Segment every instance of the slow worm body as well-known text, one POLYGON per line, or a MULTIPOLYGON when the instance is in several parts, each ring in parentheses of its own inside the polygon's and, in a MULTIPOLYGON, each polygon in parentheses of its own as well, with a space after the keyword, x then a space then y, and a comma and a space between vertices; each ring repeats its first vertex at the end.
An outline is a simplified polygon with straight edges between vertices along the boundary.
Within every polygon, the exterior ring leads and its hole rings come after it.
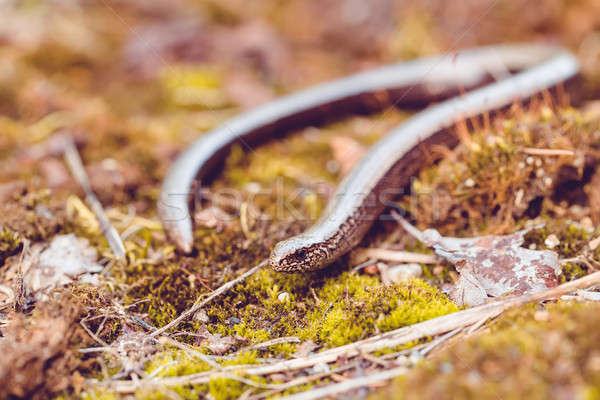
POLYGON ((456 121, 505 107, 518 100, 524 100, 539 92, 554 87, 578 74, 578 63, 570 53, 558 47, 543 45, 504 45, 480 48, 397 64, 351 76, 281 98, 231 120, 200 138, 178 157, 164 181, 158 204, 159 216, 168 235, 183 252, 191 252, 193 245, 192 222, 187 209, 194 181, 206 182, 215 172, 233 143, 240 142, 252 146, 291 130, 351 113, 376 111, 390 105, 414 108, 437 102, 415 115, 389 133, 372 147, 362 160, 340 184, 336 193, 319 220, 308 231, 277 244, 271 254, 269 261, 273 269, 284 272, 308 271, 326 266, 358 244, 373 223, 383 211, 391 195, 407 185, 420 166, 423 156, 422 149, 434 143, 452 144, 455 140, 448 130, 456 121))

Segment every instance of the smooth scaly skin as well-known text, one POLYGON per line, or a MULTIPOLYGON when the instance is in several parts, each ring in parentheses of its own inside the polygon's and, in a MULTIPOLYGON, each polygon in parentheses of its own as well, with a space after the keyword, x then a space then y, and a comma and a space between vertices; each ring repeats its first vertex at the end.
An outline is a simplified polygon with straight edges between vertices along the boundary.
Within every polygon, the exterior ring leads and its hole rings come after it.
POLYGON ((422 149, 432 144, 455 144, 455 139, 446 130, 458 120, 478 115, 507 106, 516 100, 522 100, 567 80, 578 73, 578 63, 570 53, 558 47, 541 45, 503 45, 481 48, 398 64, 355 75, 281 98, 231 120, 200 138, 178 157, 164 181, 158 205, 159 216, 168 235, 183 252, 190 252, 193 246, 192 223, 187 209, 195 179, 207 181, 222 162, 232 144, 240 142, 251 146, 295 129, 352 113, 378 111, 390 105, 414 108, 441 101, 415 115, 376 143, 342 183, 318 222, 305 233, 277 243, 268 261, 273 269, 284 272, 308 271, 323 268, 358 244, 390 199, 409 183, 409 179, 418 171, 423 157, 422 149), (513 75, 508 71, 522 71, 513 75))

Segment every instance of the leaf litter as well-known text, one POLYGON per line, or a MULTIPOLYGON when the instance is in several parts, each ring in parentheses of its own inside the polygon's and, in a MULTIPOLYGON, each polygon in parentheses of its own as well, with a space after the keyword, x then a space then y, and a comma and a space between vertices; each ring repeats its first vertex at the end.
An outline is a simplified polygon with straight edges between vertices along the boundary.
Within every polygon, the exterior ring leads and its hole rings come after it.
POLYGON ((548 250, 534 250, 521 247, 525 234, 536 228, 529 228, 507 235, 490 235, 472 238, 443 237, 436 229, 419 230, 398 215, 397 220, 407 232, 426 245, 433 248, 436 254, 452 263, 460 275, 459 279, 449 293, 450 298, 459 305, 475 306, 485 303, 489 297, 495 297, 511 294, 520 295, 542 291, 558 286, 561 273, 558 253, 548 250))

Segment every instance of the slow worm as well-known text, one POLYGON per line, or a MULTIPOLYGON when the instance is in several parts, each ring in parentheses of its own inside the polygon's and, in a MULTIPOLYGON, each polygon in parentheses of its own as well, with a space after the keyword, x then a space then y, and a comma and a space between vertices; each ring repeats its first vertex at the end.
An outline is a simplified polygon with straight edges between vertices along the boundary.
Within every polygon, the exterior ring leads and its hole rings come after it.
POLYGON ((188 209, 191 192, 195 180, 205 183, 218 169, 232 144, 239 142, 253 146, 294 129, 354 113, 374 112, 390 105, 413 108, 435 103, 412 117, 389 133, 373 146, 351 173, 343 180, 318 221, 304 233, 278 243, 272 251, 269 262, 273 269, 284 272, 308 271, 323 268, 358 244, 373 223, 383 211, 391 196, 407 185, 422 163, 424 148, 435 143, 455 144, 456 140, 447 130, 457 121, 502 108, 566 81, 578 74, 578 62, 568 51, 556 46, 531 44, 484 47, 401 63, 354 75, 283 97, 230 120, 199 138, 176 159, 164 181, 158 203, 158 212, 168 237, 184 252, 191 252, 193 245, 192 221, 188 209))

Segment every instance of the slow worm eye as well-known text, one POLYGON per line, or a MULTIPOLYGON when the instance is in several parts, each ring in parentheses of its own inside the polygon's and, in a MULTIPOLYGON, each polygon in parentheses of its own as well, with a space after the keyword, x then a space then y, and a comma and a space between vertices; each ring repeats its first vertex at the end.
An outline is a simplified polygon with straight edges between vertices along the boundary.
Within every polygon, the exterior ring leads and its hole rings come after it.
POLYGON ((304 249, 299 249, 295 254, 296 259, 300 261, 305 259, 307 254, 307 251, 304 249))

